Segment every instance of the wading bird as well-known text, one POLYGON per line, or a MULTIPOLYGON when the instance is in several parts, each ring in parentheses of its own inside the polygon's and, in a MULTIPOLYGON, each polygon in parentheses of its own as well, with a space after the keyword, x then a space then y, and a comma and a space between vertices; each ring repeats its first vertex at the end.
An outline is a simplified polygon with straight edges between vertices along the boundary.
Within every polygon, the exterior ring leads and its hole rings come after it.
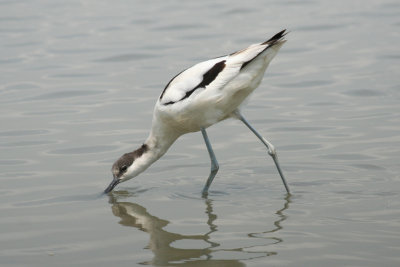
POLYGON ((228 55, 215 58, 197 64, 181 72, 169 81, 156 102, 154 110, 151 131, 145 142, 135 151, 122 155, 112 166, 113 180, 105 190, 105 194, 111 192, 115 186, 140 174, 167 152, 168 148, 182 135, 187 133, 201 131, 211 160, 211 171, 202 192, 205 196, 219 168, 218 163, 207 135, 206 128, 227 118, 235 118, 243 122, 260 140, 268 148, 268 153, 273 159, 284 184, 286 190, 289 194, 289 189, 279 164, 274 146, 257 132, 241 114, 240 109, 242 103, 259 85, 269 64, 285 42, 286 29, 264 42, 252 45, 247 48, 228 55))

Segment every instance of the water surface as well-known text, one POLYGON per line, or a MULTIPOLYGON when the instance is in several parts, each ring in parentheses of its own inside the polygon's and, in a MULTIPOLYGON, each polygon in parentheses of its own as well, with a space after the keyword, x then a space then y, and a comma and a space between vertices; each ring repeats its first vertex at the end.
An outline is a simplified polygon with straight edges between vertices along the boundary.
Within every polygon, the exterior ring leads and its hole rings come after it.
POLYGON ((117 266, 153 265, 160 266, 398 266, 400 262, 400 145, 399 13, 400 5, 395 1, 247 1, 245 5, 240 1, 160 1, 154 4, 135 1, 21 1, 0 1, 0 262, 2 266, 117 266), (202 60, 232 52, 268 38, 284 28, 289 29, 288 41, 271 64, 264 80, 243 111, 248 120, 276 146, 283 169, 293 193, 287 196, 274 165, 264 148, 246 127, 236 121, 225 121, 208 129, 208 133, 220 164, 220 170, 212 185, 208 198, 202 198, 200 193, 209 171, 208 155, 200 133, 189 134, 179 139, 162 159, 140 176, 120 186, 110 196, 100 195, 111 179, 110 167, 116 158, 141 144, 148 134, 154 104, 165 85, 176 73, 202 60))

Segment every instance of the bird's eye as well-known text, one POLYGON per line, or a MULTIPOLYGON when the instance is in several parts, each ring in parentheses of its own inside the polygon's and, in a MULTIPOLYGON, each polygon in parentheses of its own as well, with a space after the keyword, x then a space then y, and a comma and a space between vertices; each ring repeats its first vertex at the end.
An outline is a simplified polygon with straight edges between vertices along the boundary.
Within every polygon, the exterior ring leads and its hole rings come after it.
POLYGON ((128 165, 123 165, 120 169, 121 174, 122 173, 126 171, 128 167, 126 166, 128 165))

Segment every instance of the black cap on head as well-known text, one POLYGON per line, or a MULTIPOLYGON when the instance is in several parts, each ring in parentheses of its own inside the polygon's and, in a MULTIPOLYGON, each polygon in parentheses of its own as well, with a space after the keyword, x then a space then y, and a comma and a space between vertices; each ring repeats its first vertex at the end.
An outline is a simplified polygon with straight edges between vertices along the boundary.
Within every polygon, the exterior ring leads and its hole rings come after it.
POLYGON ((125 174, 128 169, 133 163, 136 159, 143 155, 149 149, 147 145, 143 144, 140 148, 132 152, 128 153, 126 153, 119 158, 113 165, 112 168, 113 180, 104 192, 107 193, 113 190, 114 187, 121 182, 120 178, 125 174))

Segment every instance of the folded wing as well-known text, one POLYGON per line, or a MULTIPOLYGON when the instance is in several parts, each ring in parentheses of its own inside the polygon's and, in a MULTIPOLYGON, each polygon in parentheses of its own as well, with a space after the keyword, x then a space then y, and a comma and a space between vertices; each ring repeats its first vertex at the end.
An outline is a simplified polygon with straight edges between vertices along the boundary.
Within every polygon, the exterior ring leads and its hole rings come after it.
POLYGON ((183 71, 170 80, 164 89, 159 99, 161 105, 172 105, 190 99, 191 95, 198 90, 207 90, 211 88, 216 89, 221 89, 241 72, 245 71, 245 68, 253 62, 256 58, 283 38, 285 34, 285 29, 263 43, 251 45, 247 48, 229 55, 216 58, 199 63, 183 71))

